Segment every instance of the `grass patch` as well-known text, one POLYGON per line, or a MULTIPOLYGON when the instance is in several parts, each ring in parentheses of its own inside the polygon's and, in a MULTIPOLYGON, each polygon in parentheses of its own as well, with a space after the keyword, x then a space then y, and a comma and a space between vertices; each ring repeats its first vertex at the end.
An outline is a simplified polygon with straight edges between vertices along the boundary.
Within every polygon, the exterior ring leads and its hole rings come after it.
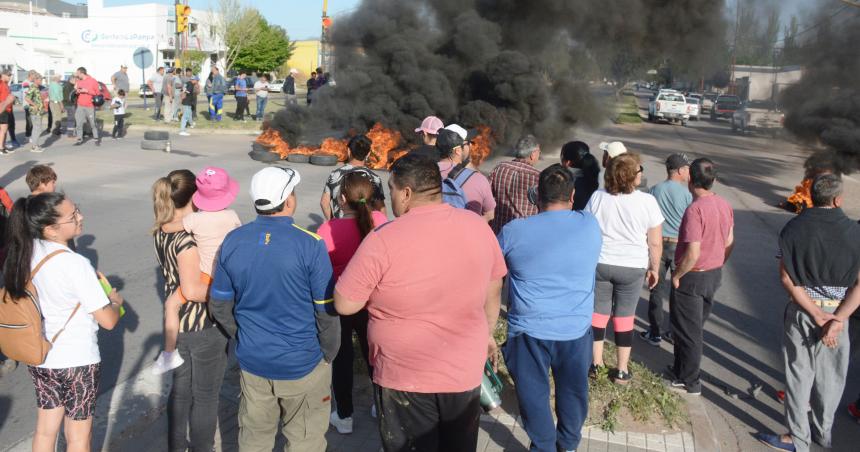
POLYGON ((639 115, 639 108, 635 96, 633 96, 632 92, 629 94, 625 92, 616 102, 614 112, 615 110, 615 118, 612 120, 617 124, 638 124, 643 121, 639 115))
MULTIPOLYGON (((261 130, 262 122, 257 122, 250 119, 245 122, 233 120, 230 116, 224 115, 222 121, 219 122, 207 120, 208 116, 208 111, 203 111, 198 106, 198 111, 197 118, 195 122, 195 131, 218 130, 245 130, 249 132, 257 131, 261 130)), ((156 128, 169 128, 179 130, 180 126, 180 122, 174 122, 166 123, 162 120, 157 121, 153 119, 154 110, 147 111, 140 109, 136 109, 129 111, 125 114, 125 128, 146 130, 156 128)), ((95 113, 98 120, 102 120, 104 125, 104 132, 105 130, 108 134, 113 126, 113 116, 112 112, 103 109, 95 113)), ((269 111, 266 116, 270 117, 273 111, 269 111)))

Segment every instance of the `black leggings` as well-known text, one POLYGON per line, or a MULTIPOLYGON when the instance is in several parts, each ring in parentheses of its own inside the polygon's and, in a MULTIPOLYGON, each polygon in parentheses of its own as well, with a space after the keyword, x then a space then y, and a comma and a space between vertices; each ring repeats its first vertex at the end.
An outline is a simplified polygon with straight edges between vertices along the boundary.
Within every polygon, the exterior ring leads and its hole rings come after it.
POLYGON ((352 332, 355 331, 359 341, 361 352, 368 367, 368 374, 372 380, 373 370, 369 363, 369 353, 367 337, 368 317, 368 310, 364 309, 353 315, 340 316, 341 330, 341 342, 339 352, 333 362, 332 375, 332 383, 338 415, 341 419, 352 416, 354 410, 353 403, 353 373, 354 350, 352 340, 352 332))
POLYGON ((122 137, 124 134, 124 119, 125 115, 123 114, 121 115, 114 115, 114 126, 112 132, 112 138, 122 137))

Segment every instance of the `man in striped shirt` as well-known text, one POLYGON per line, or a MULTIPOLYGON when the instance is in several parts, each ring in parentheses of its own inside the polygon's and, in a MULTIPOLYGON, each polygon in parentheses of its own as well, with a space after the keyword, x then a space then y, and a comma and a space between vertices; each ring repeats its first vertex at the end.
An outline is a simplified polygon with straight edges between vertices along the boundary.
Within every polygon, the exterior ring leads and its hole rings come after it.
POLYGON ((528 191, 530 187, 537 186, 540 173, 534 166, 540 158, 540 145, 534 135, 527 135, 519 140, 515 148, 515 160, 501 163, 491 172, 490 181, 493 196, 497 203, 494 217, 490 224, 496 235, 509 222, 518 218, 522 218, 537 214, 537 206, 528 201, 528 191))

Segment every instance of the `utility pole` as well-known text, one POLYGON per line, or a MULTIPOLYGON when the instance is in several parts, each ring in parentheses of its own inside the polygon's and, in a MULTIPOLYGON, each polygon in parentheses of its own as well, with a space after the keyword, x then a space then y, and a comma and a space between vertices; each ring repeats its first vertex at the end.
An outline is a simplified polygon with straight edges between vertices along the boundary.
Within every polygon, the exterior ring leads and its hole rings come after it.
POLYGON ((177 61, 179 61, 180 49, 181 48, 180 43, 181 35, 179 31, 179 22, 180 18, 178 13, 179 11, 180 0, 175 0, 175 5, 174 9, 176 17, 175 27, 174 56, 174 68, 178 67, 177 66, 177 61))
POLYGON ((325 70, 330 72, 332 71, 330 55, 331 49, 329 39, 329 27, 331 24, 331 19, 327 14, 327 6, 328 0, 323 0, 321 31, 321 52, 320 65, 325 70))
POLYGON ((736 18, 734 34, 734 42, 732 50, 731 75, 730 80, 729 89, 730 94, 736 94, 735 70, 736 68, 736 57, 738 42, 738 35, 740 16, 740 0, 736 0, 736 18))

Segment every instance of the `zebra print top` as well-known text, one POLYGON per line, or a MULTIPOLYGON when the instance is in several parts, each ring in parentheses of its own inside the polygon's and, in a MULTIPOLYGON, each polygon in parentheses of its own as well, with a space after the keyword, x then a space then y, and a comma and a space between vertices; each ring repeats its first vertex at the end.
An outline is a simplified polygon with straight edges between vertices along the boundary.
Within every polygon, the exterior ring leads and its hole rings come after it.
MULTIPOLYGON (((172 233, 166 233, 160 230, 154 235, 156 256, 161 267, 164 278, 164 292, 166 296, 179 289, 179 279, 178 256, 183 252, 197 246, 191 234, 184 231, 172 233)), ((181 305, 179 310, 180 322, 180 332, 194 332, 203 330, 215 326, 208 308, 208 303, 189 302, 181 305)))

